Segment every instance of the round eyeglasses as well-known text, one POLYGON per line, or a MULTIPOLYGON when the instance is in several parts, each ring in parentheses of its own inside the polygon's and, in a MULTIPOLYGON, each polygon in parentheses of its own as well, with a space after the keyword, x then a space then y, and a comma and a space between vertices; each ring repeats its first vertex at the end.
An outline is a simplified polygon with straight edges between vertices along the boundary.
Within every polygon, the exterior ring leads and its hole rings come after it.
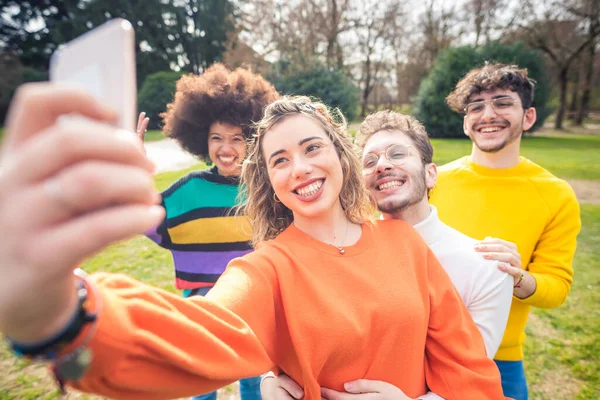
POLYGON ((487 104, 490 104, 494 112, 499 115, 504 115, 510 113, 517 105, 521 106, 521 103, 515 99, 511 97, 500 97, 491 100, 485 101, 477 101, 467 104, 464 110, 465 114, 469 116, 475 116, 479 115, 483 113, 487 104))
POLYGON ((392 164, 397 166, 403 164, 410 155, 410 151, 413 146, 400 144, 393 144, 384 151, 378 152, 369 152, 363 157, 362 166, 363 174, 366 175, 373 173, 375 170, 379 161, 381 154, 385 154, 386 159, 390 161, 392 164))

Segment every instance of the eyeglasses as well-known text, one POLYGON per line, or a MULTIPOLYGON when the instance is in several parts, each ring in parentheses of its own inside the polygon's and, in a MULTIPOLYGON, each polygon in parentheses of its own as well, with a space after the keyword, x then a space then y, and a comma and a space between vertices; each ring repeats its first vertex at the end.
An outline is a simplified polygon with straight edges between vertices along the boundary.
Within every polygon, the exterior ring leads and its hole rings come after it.
POLYGON ((385 156, 392 164, 397 166, 403 164, 410 155, 410 149, 413 147, 400 144, 393 144, 384 151, 378 152, 369 152, 363 157, 362 166, 364 176, 374 172, 379 161, 381 154, 385 154, 385 156))
POLYGON ((468 104, 464 109, 465 114, 469 116, 475 116, 483 113, 485 109, 486 104, 490 104, 494 112, 499 115, 504 115, 509 113, 516 106, 522 104, 514 98, 510 97, 501 97, 486 101, 476 101, 468 104))

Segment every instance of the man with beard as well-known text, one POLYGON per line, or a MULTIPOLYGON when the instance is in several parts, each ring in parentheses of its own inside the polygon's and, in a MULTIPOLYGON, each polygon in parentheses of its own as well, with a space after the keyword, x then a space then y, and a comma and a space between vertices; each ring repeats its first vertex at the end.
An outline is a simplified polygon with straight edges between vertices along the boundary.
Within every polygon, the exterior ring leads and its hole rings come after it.
MULTIPOLYGON (((428 203, 429 190, 435 186, 437 174, 436 165, 432 162, 433 149, 423 125, 412 117, 388 111, 382 111, 369 116, 360 126, 356 141, 361 154, 364 181, 384 219, 399 219, 411 224, 425 240, 451 279, 482 335, 488 356, 492 358, 498 349, 507 321, 513 289, 513 278, 500 270, 498 261, 486 260, 473 249, 478 242, 443 223, 438 217, 436 208, 428 203)), ((347 394, 322 387, 323 397, 332 400, 379 394, 382 398, 398 400, 408 399, 400 389, 386 382, 360 380, 346 383, 347 394)), ((263 400, 301 398, 303 394, 301 387, 284 374, 274 379, 265 379, 261 389, 263 400)), ((513 262, 516 267, 520 267, 520 259, 508 242, 507 247, 491 257, 513 262)), ((423 399, 440 399, 434 392, 419 397, 423 399)))
MULTIPOLYGON (((570 290, 573 274, 572 264, 576 246, 576 239, 581 226, 578 203, 571 187, 565 182, 519 154, 523 132, 531 128, 536 120, 536 110, 532 106, 534 94, 534 82, 527 77, 527 71, 516 66, 488 63, 467 73, 446 100, 453 110, 464 114, 463 132, 473 141, 471 154, 439 168, 438 182, 431 199, 443 221, 468 236, 480 239, 488 235, 505 239, 515 243, 523 261, 523 268, 500 267, 515 278, 515 286, 513 300, 505 334, 495 358, 501 373, 504 395, 519 400, 528 399, 523 360, 524 330, 531 307, 556 308, 564 302, 570 290)), ((488 251, 502 250, 505 244, 493 241, 482 246, 488 251)))

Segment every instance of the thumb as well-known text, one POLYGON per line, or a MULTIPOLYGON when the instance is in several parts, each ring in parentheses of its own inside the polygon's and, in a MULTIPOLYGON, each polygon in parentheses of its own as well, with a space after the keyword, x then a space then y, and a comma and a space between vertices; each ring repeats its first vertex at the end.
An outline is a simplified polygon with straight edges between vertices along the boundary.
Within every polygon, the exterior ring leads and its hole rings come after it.
POLYGON ((380 392, 382 382, 378 381, 369 380, 363 379, 351 381, 344 384, 344 389, 349 393, 357 394, 360 393, 375 393, 380 392))

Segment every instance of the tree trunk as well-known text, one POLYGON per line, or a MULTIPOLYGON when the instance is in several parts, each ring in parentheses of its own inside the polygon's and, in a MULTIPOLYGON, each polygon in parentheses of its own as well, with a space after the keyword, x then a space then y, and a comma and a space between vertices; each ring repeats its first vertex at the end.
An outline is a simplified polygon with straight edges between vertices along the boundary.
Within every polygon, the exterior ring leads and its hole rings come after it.
POLYGON ((334 56, 335 50, 336 38, 331 36, 328 40, 326 52, 326 65, 331 68, 334 64, 334 56))
POLYGON ((559 75, 560 94, 559 99, 559 104, 555 122, 555 129, 559 130, 563 130, 563 122, 566 105, 567 80, 568 65, 561 67, 559 75))
POLYGON ((575 62, 579 67, 576 76, 576 81, 574 82, 574 86, 572 91, 570 104, 568 110, 568 114, 567 118, 571 121, 575 119, 576 111, 578 108, 579 98, 579 94, 581 89, 582 77, 582 73, 583 71, 581 62, 577 62, 582 60, 581 55, 575 62))
POLYGON ((575 121, 575 125, 580 126, 582 125, 586 115, 589 107, 589 103, 591 95, 592 81, 594 69, 595 53, 595 44, 593 40, 588 49, 588 58, 586 74, 584 79, 582 99, 581 100, 575 121))
POLYGON ((368 98, 371 90, 370 85, 371 87, 371 66, 370 53, 369 53, 366 60, 364 68, 365 68, 365 80, 363 93, 362 97, 361 112, 361 117, 366 117, 368 98))
POLYGON ((343 50, 339 43, 340 42, 336 42, 336 46, 337 66, 337 70, 338 68, 341 72, 344 68, 344 63, 343 50))

